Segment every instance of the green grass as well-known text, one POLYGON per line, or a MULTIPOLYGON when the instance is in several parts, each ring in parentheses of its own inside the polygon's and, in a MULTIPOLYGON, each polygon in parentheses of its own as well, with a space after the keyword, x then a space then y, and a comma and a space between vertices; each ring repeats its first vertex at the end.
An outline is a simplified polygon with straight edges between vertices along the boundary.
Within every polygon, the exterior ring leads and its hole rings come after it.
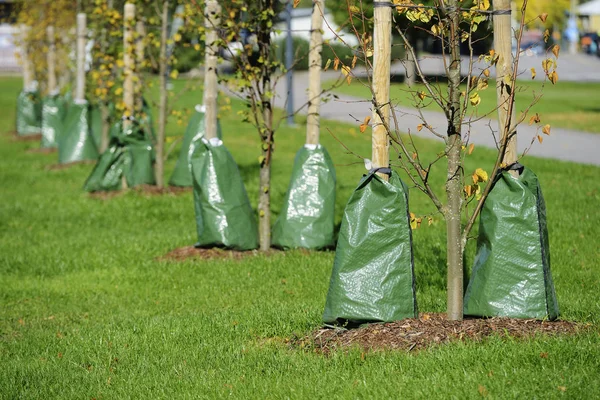
MULTIPOLYGON (((529 107, 537 96, 542 95, 541 99, 529 111, 525 123, 529 122, 529 117, 536 113, 540 114, 542 123, 557 127, 596 133, 600 132, 600 84, 594 83, 559 82, 555 85, 538 81, 518 81, 516 99, 516 105, 517 117, 529 107)), ((423 84, 415 85, 412 89, 408 90, 407 86, 401 83, 394 83, 391 87, 391 99, 395 103, 405 107, 416 107, 415 92, 426 91, 423 84)), ((485 115, 491 112, 490 117, 497 120, 497 113, 493 111, 496 107, 496 100, 495 81, 490 79, 488 88, 480 92, 481 102, 476 111, 479 116, 485 115)), ((344 84, 335 90, 335 92, 367 99, 372 96, 366 79, 352 80, 350 85, 344 84)), ((433 102, 430 97, 419 103, 431 111, 441 111, 438 105, 433 102)), ((438 87, 442 94, 447 95, 447 87, 445 83, 432 85, 438 87)), ((324 87, 331 87, 334 82, 327 82, 324 87)), ((463 84, 462 91, 467 88, 463 84)))
MULTIPOLYGON (((3 134, 0 142, 0 398, 62 399, 99 398, 310 398, 479 398, 481 385, 491 398, 591 398, 600 393, 600 311, 598 262, 600 180, 598 168, 527 157, 526 162, 540 177, 547 204, 554 280, 563 318, 592 324, 592 330, 572 337, 537 337, 531 340, 489 339, 482 343, 457 343, 413 354, 383 351, 363 355, 359 349, 339 350, 325 357, 308 349, 291 348, 285 340, 296 335, 302 336, 319 327, 334 253, 290 251, 269 257, 257 256, 239 260, 160 262, 155 258, 173 249, 194 243, 195 229, 192 195, 146 197, 133 191, 106 201, 91 198, 80 189, 92 166, 81 164, 65 170, 47 171, 45 167, 56 162, 56 155, 26 153, 35 143, 15 142, 3 134)), ((422 312, 442 312, 445 307, 445 243, 443 222, 417 230, 414 235, 418 304, 422 312)), ((370 137, 338 122, 323 121, 323 141, 338 166, 338 194, 336 218, 339 223, 344 205, 365 169, 360 165, 343 166, 356 161, 327 133, 328 129, 359 154, 370 154, 370 137)), ((256 207, 259 142, 251 127, 238 122, 236 101, 232 111, 222 114, 223 138, 239 165, 254 207, 256 207)), ((273 171, 273 211, 277 214, 286 188, 293 156, 304 140, 304 126, 279 131, 273 171)), ((14 122, 11 116, 20 80, 0 78, 1 133, 11 129, 14 122)), ((478 148, 468 160, 467 171, 479 166, 489 168, 494 153, 478 148)), ((426 199, 412 190, 410 208, 421 214, 432 210, 426 199)), ((440 144, 419 140, 426 158, 434 156, 440 144)), ((431 173, 436 190, 443 189, 442 165, 431 173)), ((201 96, 190 92, 179 100, 189 108, 201 96)), ((182 134, 184 128, 171 123, 169 135, 182 134)), ((167 162, 167 178, 174 165, 176 151, 167 162)))

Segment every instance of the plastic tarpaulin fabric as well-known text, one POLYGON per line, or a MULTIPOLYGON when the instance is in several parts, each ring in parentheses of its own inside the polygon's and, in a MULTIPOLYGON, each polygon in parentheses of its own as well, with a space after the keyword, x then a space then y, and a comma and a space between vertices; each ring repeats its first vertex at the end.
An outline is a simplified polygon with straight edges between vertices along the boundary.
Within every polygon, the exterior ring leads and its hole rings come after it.
POLYGON ((101 107, 95 104, 90 107, 90 125, 91 129, 92 137, 97 148, 99 149, 101 148, 102 132, 102 124, 103 126, 102 118, 102 114, 101 107))
POLYGON ((473 316, 554 319, 558 318, 559 312, 550 269, 550 257, 545 204, 537 176, 529 169, 516 165, 522 172, 518 178, 513 177, 507 170, 503 171, 496 176, 494 185, 481 211, 477 249, 471 278, 465 295, 464 314, 473 316))
POLYGON ((32 91, 24 90, 18 95, 17 102, 16 127, 18 135, 23 136, 39 134, 41 133, 42 119, 42 107, 39 92, 36 90, 32 91))
POLYGON ((298 151, 295 158, 291 179, 284 201, 284 205, 273 227, 272 240, 274 246, 284 248, 298 248, 319 249, 334 246, 334 223, 336 175, 332 160, 324 147, 307 145, 298 151))
MULTIPOLYGON (((168 185, 184 187, 189 187, 193 186, 192 175, 189 162, 190 156, 198 142, 205 136, 205 114, 203 110, 197 106, 194 113, 191 117, 183 137, 180 153, 173 173, 170 178, 168 185)), ((220 124, 217 120, 217 134, 220 139, 222 135, 220 124)))
POLYGON ((154 151, 148 135, 136 121, 132 121, 128 128, 124 129, 122 120, 111 128, 111 136, 108 148, 100 157, 94 169, 85 183, 84 189, 91 192, 117 190, 121 189, 123 175, 129 188, 142 184, 155 184, 154 166, 154 151))
POLYGON ((69 107, 64 123, 64 129, 63 133, 59 135, 58 142, 59 163, 66 163, 90 160, 96 160, 98 157, 98 151, 92 136, 90 125, 90 108, 88 102, 80 103, 74 102, 69 107))
POLYGON ((63 130, 63 121, 66 115, 66 106, 65 99, 59 95, 49 95, 43 99, 42 106, 42 131, 41 148, 54 148, 58 146, 57 142, 59 136, 63 130))
POLYGON ((408 207, 408 190, 397 174, 392 172, 388 183, 372 172, 362 178, 347 204, 343 216, 323 318, 324 322, 329 324, 344 323, 358 324, 368 322, 387 322, 417 317, 417 307, 415 293, 414 265, 408 207))
POLYGON ((237 250, 249 250, 258 248, 258 229, 255 217, 237 166, 232 156, 219 139, 215 138, 210 141, 204 139, 199 142, 190 160, 194 185, 194 198, 198 239, 195 247, 224 247, 237 250))

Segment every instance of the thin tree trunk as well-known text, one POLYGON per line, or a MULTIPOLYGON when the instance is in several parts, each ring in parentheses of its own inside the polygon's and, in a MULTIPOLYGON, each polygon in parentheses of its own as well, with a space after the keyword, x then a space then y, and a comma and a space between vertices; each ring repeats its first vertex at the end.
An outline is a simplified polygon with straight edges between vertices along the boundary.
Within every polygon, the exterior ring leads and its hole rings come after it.
MULTIPOLYGON (((405 78, 405 82, 408 87, 412 87, 415 83, 416 69, 415 65, 416 61, 413 56, 413 54, 419 52, 417 46, 413 45, 414 53, 405 48, 405 74, 406 72, 405 78)), ((411 38, 410 36, 409 39, 412 42, 411 38)))
MULTIPOLYGON (((135 16, 135 5, 131 3, 126 3, 124 7, 124 28, 123 43, 124 47, 123 51, 124 63, 124 72, 123 95, 126 116, 131 117, 134 115, 135 100, 135 89, 134 84, 135 64, 133 42, 133 24, 135 16)), ((131 125, 132 121, 126 118, 123 122, 123 129, 128 129, 131 125)), ((123 174, 121 185, 123 190, 128 187, 126 178, 123 174)))
POLYGON ((103 153, 108 148, 110 131, 111 120, 108 105, 104 101, 100 102, 100 107, 102 122, 101 138, 100 149, 100 153, 103 153))
POLYGON ((24 90, 30 90, 34 79, 31 62, 29 58, 28 50, 29 44, 28 39, 31 29, 30 27, 25 24, 21 24, 21 37, 22 41, 21 48, 21 56, 23 75, 23 82, 24 90))
POLYGON ((135 45, 136 59, 136 70, 137 80, 135 83, 135 115, 140 116, 143 108, 143 101, 144 101, 142 93, 143 89, 143 77, 142 72, 145 54, 145 44, 144 39, 146 30, 144 22, 142 20, 138 20, 136 24, 136 41, 135 45))
POLYGON ((320 127, 320 102, 321 86, 322 42, 322 28, 323 22, 324 4, 324 0, 315 0, 313 4, 311 27, 311 37, 309 55, 309 72, 308 79, 309 83, 308 94, 309 101, 308 104, 306 144, 319 145, 320 127))
MULTIPOLYGON (((503 158, 503 163, 509 165, 517 161, 517 145, 516 130, 513 126, 516 117, 514 107, 511 107, 510 100, 510 92, 504 82, 512 80, 513 72, 512 41, 511 16, 510 13, 505 15, 493 15, 494 49, 498 55, 498 61, 496 65, 496 81, 499 131, 502 142, 509 141, 503 158)), ((493 0, 493 6, 494 10, 511 10, 511 0, 493 0)), ((513 176, 518 176, 518 171, 510 171, 513 176)))
MULTIPOLYGON (((372 127, 372 163, 374 168, 384 167, 385 168, 389 167, 389 142, 388 133, 385 123, 389 126, 390 98, 391 38, 391 19, 392 11, 390 7, 383 6, 374 8, 374 25, 373 44, 374 48, 373 67, 373 87, 375 100, 375 104, 373 108, 372 127)), ((377 173, 383 180, 389 180, 389 174, 377 173)), ((374 3, 385 3, 380 0, 374 3)))
POLYGON ((168 31, 168 20, 169 0, 165 0, 163 4, 162 15, 161 36, 159 73, 160 77, 160 92, 159 115, 159 121, 156 148, 156 163, 155 167, 156 183, 159 188, 163 188, 164 184, 164 146, 167 116, 168 98, 166 73, 167 75, 167 60, 166 51, 168 31))
MULTIPOLYGON (((461 238, 462 179, 461 156, 461 150, 462 142, 461 137, 460 86, 461 74, 459 13, 455 11, 450 14, 450 44, 451 58, 448 70, 449 85, 450 119, 448 123, 448 137, 446 151, 448 160, 446 189, 448 202, 445 216, 447 227, 447 319, 452 320, 462 320, 463 316, 463 248, 461 238)), ((453 0, 449 3, 451 8, 456 9, 460 6, 457 0, 453 0)))
POLYGON ((205 52, 205 61, 204 94, 203 101, 205 108, 205 135, 206 139, 217 138, 218 103, 217 105, 218 87, 217 67, 218 57, 218 31, 220 24, 220 20, 221 8, 217 1, 211 0, 206 3, 205 30, 206 41, 205 52))
MULTIPOLYGON (((273 116, 271 106, 271 99, 266 95, 272 92, 270 70, 268 66, 263 65, 263 79, 261 83, 262 90, 261 97, 264 127, 264 131, 261 135, 262 143, 261 152, 262 160, 259 177, 259 200, 258 204, 259 220, 259 242, 261 251, 268 251, 271 246, 271 223, 270 200, 271 170, 271 165, 274 141, 273 128, 273 116)), ((268 59, 270 51, 270 29, 267 25, 266 19, 262 24, 258 37, 258 41, 263 59, 268 59)), ((268 10, 273 8, 273 0, 265 0, 263 10, 268 10)))
POLYGON ((77 70, 76 91, 75 100, 81 101, 85 100, 85 56, 86 38, 87 30, 86 25, 87 21, 87 17, 85 13, 81 13, 77 15, 77 70))
POLYGON ((47 57, 48 91, 49 94, 54 94, 57 88, 56 67, 56 57, 55 34, 54 27, 48 25, 47 30, 48 48, 47 57))

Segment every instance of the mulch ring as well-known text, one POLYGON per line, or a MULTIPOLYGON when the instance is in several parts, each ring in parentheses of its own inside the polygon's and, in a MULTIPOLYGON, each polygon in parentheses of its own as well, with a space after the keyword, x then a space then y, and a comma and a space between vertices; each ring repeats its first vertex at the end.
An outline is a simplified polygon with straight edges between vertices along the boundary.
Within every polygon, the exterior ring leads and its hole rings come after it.
POLYGON ((56 148, 43 148, 39 147, 41 148, 31 148, 25 151, 27 152, 25 153, 42 154, 50 154, 58 152, 56 148))
POLYGON ((265 254, 269 256, 271 255, 283 253, 284 251, 272 249, 267 252, 261 252, 257 250, 245 251, 240 251, 216 248, 197 248, 193 246, 188 246, 184 247, 178 248, 164 255, 156 258, 159 261, 184 261, 192 259, 213 260, 217 259, 230 260, 240 260, 244 258, 265 254))
POLYGON ((52 171, 58 170, 62 170, 70 168, 76 165, 91 165, 96 163, 96 161, 88 160, 84 160, 86 161, 79 161, 67 163, 61 163, 49 165, 44 169, 52 171))
POLYGON ((161 188, 153 185, 144 185, 135 186, 134 190, 144 195, 149 196, 172 195, 177 195, 192 192, 192 187, 166 186, 161 188))
POLYGON ((586 329, 590 326, 566 321, 556 321, 552 322, 529 319, 497 318, 471 318, 460 321, 448 321, 444 313, 433 313, 429 314, 421 314, 418 319, 407 319, 390 323, 375 323, 362 326, 356 329, 328 328, 319 329, 307 337, 292 340, 291 344, 300 347, 311 347, 317 352, 326 354, 335 349, 346 348, 357 345, 366 350, 375 350, 388 349, 403 350, 407 352, 421 350, 436 345, 459 341, 473 341, 478 342, 490 336, 521 338, 531 337, 537 334, 558 335, 574 334, 580 330, 586 329))
POLYGON ((12 140, 16 142, 17 142, 40 141, 42 138, 42 134, 19 135, 16 131, 14 131, 9 133, 10 136, 12 136, 12 140))

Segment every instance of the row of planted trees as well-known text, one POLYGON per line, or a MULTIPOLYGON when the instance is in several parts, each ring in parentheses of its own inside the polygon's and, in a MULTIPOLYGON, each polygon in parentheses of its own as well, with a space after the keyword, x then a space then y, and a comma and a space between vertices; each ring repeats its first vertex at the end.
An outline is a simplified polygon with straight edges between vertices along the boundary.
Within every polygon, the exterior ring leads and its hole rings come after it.
MULTIPOLYGON (((361 43, 352 60, 328 60, 350 80, 358 57, 362 57, 372 95, 372 115, 362 123, 372 125, 372 166, 353 193, 344 211, 324 317, 327 323, 385 321, 417 316, 411 225, 421 220, 409 212, 407 187, 390 163, 390 144, 399 156, 397 163, 414 186, 429 197, 447 225, 448 319, 462 319, 463 311, 471 315, 557 318, 558 312, 549 266, 548 241, 543 198, 536 175, 516 162, 516 126, 528 117, 528 107, 517 118, 514 104, 519 56, 511 56, 510 8, 507 1, 474 0, 468 6, 459 0, 437 1, 425 6, 408 0, 374 1, 373 20, 366 19, 362 2, 348 2, 349 25, 361 43), (413 89, 417 103, 427 98, 438 105, 448 120, 442 132, 423 117, 416 130, 425 130, 445 141, 445 151, 428 161, 411 138, 398 133, 396 112, 390 97, 390 50, 393 24, 402 40, 423 89, 413 89), (470 129, 470 120, 477 119, 478 91, 485 90, 492 67, 497 73, 498 110, 497 155, 489 175, 479 168, 472 176, 464 176, 464 162, 473 150, 464 132, 470 129), (403 28, 418 20, 430 34, 442 41, 448 81, 444 90, 423 73, 413 47, 403 28), (494 21, 494 49, 486 55, 487 67, 475 70, 471 35, 491 17, 494 21), (478 253, 469 286, 464 297, 463 271, 465 244, 478 217, 479 223, 478 253), (446 202, 430 184, 431 167, 447 159, 446 202), (468 73, 461 73, 461 43, 470 48, 468 73)), ((297 154, 282 213, 271 230, 270 209, 271 171, 276 129, 274 106, 276 72, 284 67, 272 56, 271 33, 279 4, 268 0, 226 3, 225 10, 214 0, 201 5, 194 1, 180 5, 181 26, 199 31, 205 48, 204 100, 189 125, 172 182, 193 183, 199 246, 221 246, 244 250, 257 248, 268 250, 272 244, 285 248, 328 248, 334 241, 335 170, 327 152, 319 143, 319 102, 323 93, 320 80, 324 2, 314 0, 311 36, 307 133, 306 144, 297 154), (238 67, 230 78, 249 107, 242 117, 255 126, 261 140, 258 224, 234 160, 223 144, 217 118, 217 52, 246 31, 253 35, 232 58, 238 67)), ((97 158, 97 163, 84 188, 90 191, 119 189, 146 183, 162 185, 165 129, 168 114, 167 77, 172 60, 170 47, 182 37, 180 32, 168 32, 175 3, 143 1, 123 4, 123 8, 105 0, 95 0, 92 12, 94 38, 88 95, 92 90, 101 122, 100 139, 94 140, 91 118, 93 109, 85 99, 84 53, 86 40, 85 13, 78 14, 76 94, 57 139, 61 163, 97 158), (142 95, 147 41, 159 49, 157 66, 160 74, 159 130, 155 136, 150 115, 142 95), (152 20, 161 28, 148 29, 152 20)), ((56 97, 56 84, 51 72, 54 21, 48 25, 48 86, 56 97)), ((542 66, 546 80, 556 84, 556 59, 548 58, 542 66)), ((525 22, 527 1, 522 2, 520 29, 515 34, 519 46, 525 22)), ((25 50, 25 75, 31 74, 25 50)), ((26 80, 26 93, 36 93, 26 80)), ((532 123, 540 123, 537 114, 532 123)), ((549 134, 549 127, 539 128, 549 134)))

